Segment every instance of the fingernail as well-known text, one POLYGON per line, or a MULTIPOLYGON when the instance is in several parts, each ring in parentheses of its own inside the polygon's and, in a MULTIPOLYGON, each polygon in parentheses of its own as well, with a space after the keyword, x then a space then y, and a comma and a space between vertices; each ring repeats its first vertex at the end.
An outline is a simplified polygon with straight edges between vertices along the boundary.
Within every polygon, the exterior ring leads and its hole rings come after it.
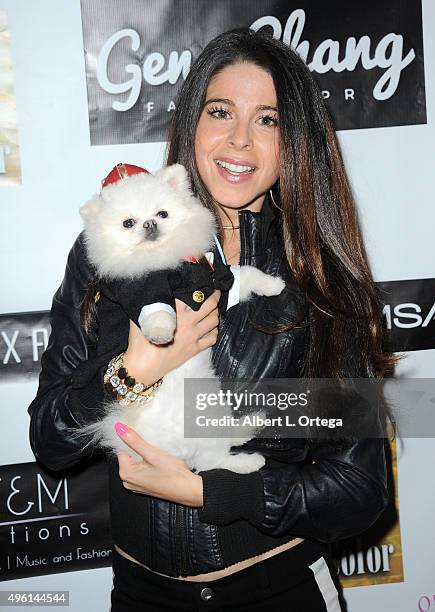
POLYGON ((115 427, 116 432, 121 436, 124 436, 128 431, 128 426, 120 422, 117 422, 114 427, 115 427))

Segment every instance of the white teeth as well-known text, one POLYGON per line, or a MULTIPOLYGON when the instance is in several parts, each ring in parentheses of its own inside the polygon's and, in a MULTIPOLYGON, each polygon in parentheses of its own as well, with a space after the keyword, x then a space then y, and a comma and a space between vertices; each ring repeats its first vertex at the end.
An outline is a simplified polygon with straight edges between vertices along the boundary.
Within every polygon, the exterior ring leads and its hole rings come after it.
POLYGON ((250 172, 254 171, 255 168, 253 167, 228 163, 220 160, 215 160, 217 165, 218 165, 231 171, 232 172, 240 173, 245 172, 250 172))

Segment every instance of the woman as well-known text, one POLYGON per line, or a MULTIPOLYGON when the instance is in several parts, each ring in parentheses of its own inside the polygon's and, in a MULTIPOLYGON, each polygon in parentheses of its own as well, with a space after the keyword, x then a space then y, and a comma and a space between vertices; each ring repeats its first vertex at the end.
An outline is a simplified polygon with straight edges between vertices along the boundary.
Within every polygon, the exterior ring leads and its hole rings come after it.
MULTIPOLYGON (((134 325, 119 332, 118 342, 124 342, 124 363, 131 376, 148 386, 204 348, 212 346, 216 373, 231 378, 385 376, 392 370, 395 358, 382 350, 381 308, 366 257, 335 133, 319 90, 301 59, 285 45, 263 34, 243 29, 218 35, 202 52, 181 89, 169 136, 168 164, 181 163, 187 168, 196 195, 216 216, 227 263, 250 264, 285 278, 286 287, 280 296, 232 305, 219 319, 217 291, 194 313, 177 301, 177 329, 173 343, 163 347, 149 344, 134 325)), ((155 448, 122 424, 117 425, 118 434, 145 459, 135 466, 125 453, 109 461, 114 580, 112 612, 128 610, 187 610, 209 608, 223 610, 344 610, 327 543, 362 532, 376 520, 388 502, 383 438, 335 442, 309 439, 255 439, 238 450, 258 450, 268 459, 265 467, 248 475, 219 469, 193 474, 182 461, 155 448)), ((51 469, 64 469, 89 456, 65 435, 65 428, 93 420, 104 395, 102 379, 109 359, 114 356, 113 337, 94 339, 79 317, 79 307, 92 302, 96 289, 80 235, 69 254, 65 278, 53 300, 51 341, 43 357, 38 395, 31 405, 31 444, 37 458, 51 469)))

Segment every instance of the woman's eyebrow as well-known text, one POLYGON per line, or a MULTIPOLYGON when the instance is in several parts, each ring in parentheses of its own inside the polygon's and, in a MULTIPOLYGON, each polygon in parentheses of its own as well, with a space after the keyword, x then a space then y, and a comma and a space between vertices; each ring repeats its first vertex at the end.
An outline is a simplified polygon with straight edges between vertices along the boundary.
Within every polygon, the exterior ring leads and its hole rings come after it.
POLYGON ((206 105, 210 103, 223 103, 231 106, 235 106, 234 102, 233 101, 229 99, 219 98, 211 98, 204 103, 204 105, 206 105))
MULTIPOLYGON (((205 101, 204 106, 205 106, 211 103, 223 103, 233 107, 236 105, 235 104, 232 100, 223 98, 212 98, 205 101)), ((260 111, 269 110, 277 112, 277 108, 273 106, 267 105, 258 105, 255 110, 260 111)))
POLYGON ((260 105, 256 107, 256 110, 269 110, 277 112, 278 109, 276 107, 267 105, 260 105))

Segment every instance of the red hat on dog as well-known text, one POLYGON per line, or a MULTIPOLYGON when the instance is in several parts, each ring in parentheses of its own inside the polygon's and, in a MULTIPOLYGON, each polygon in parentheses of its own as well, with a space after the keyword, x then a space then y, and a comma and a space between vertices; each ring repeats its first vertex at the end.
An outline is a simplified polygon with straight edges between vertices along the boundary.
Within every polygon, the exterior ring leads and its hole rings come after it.
POLYGON ((141 167, 135 165, 120 163, 114 167, 102 182, 102 188, 119 181, 127 179, 128 177, 136 174, 143 173, 150 174, 147 170, 141 167))

